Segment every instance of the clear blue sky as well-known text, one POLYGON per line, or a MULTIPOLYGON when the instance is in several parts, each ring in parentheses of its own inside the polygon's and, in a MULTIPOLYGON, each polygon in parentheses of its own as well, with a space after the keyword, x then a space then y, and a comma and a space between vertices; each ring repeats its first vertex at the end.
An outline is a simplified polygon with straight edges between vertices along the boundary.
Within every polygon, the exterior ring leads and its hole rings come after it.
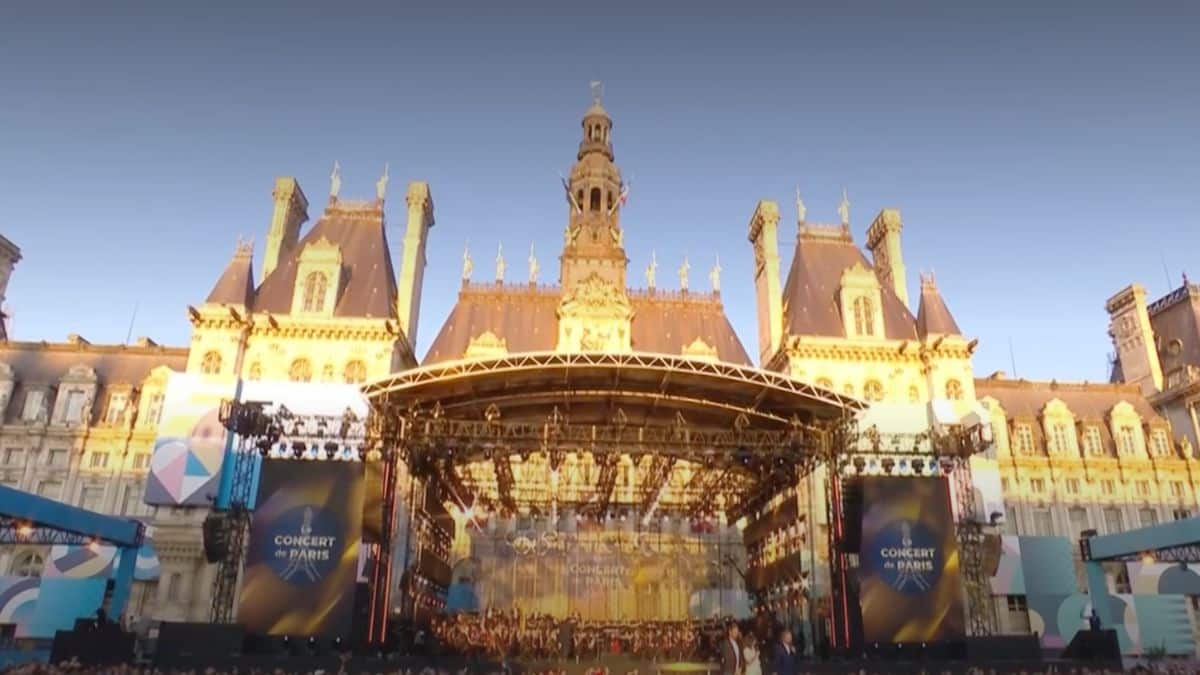
MULTIPOLYGON (((184 345, 190 335, 184 306, 202 301, 242 234, 264 242, 274 176, 297 175, 314 205, 322 202, 333 160, 343 165, 343 197, 369 197, 384 161, 391 161, 394 196, 410 178, 430 181, 436 203, 419 345, 422 354, 455 299, 463 241, 471 239, 478 277, 490 275, 497 241, 509 252, 510 278, 522 276, 528 243, 535 240, 547 278, 554 276, 566 211, 557 174, 572 163, 590 79, 603 79, 619 165, 635 182, 623 222, 635 281, 656 248, 664 287, 677 284, 674 270, 687 252, 694 286, 707 287, 706 270, 720 250, 728 312, 750 352, 757 343, 746 223, 758 199, 777 199, 786 214, 780 248, 790 258, 793 186, 801 184, 812 220, 834 221, 841 186, 849 187, 856 238, 882 206, 900 207, 905 221, 904 253, 915 298, 918 269, 932 269, 963 330, 981 339, 976 372, 1009 369, 1009 339, 1022 377, 1097 380, 1106 378, 1106 297, 1135 280, 1156 296, 1178 281, 1200 252, 1200 4, 1192 2, 946 3, 494 3, 252 3, 257 9, 212 3, 44 3, 0 5, 0 230, 25 250, 8 293, 15 338, 58 340, 75 331, 94 341, 121 342, 137 302, 135 334, 184 345)), ((391 242, 400 242, 403 209, 393 200, 391 242)))

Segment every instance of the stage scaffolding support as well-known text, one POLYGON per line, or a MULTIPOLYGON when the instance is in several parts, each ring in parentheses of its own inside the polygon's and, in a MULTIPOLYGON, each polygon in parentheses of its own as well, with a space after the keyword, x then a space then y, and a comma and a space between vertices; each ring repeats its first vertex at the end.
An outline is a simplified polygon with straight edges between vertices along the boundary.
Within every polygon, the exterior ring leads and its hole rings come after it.
POLYGON ((970 457, 986 449, 983 425, 938 425, 931 432, 906 434, 882 433, 874 426, 859 432, 851 425, 845 426, 839 450, 829 453, 830 476, 826 486, 828 527, 831 612, 831 646, 840 650, 858 649, 857 608, 852 605, 852 588, 858 584, 852 576, 858 553, 848 551, 844 536, 847 479, 870 475, 905 475, 917 477, 942 477, 949 481, 955 516, 955 532, 960 558, 960 567, 966 604, 967 634, 972 637, 991 636, 997 631, 997 619, 990 592, 988 573, 984 563, 988 523, 980 518, 971 472, 970 457))

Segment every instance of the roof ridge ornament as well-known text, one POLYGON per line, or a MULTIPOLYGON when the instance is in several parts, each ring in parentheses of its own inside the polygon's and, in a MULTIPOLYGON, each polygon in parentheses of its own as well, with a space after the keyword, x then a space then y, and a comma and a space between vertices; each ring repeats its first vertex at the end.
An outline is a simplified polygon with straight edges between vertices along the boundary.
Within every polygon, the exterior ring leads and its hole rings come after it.
POLYGON ((389 167, 390 163, 386 162, 383 171, 383 172, 376 184, 377 200, 381 203, 385 200, 388 182, 389 182, 389 167))
POLYGON ((845 187, 842 188, 842 197, 838 208, 838 212, 841 219, 841 223, 843 227, 849 227, 850 215, 850 203, 848 199, 847 191, 845 187))
POLYGON ((498 245, 498 251, 496 259, 496 281, 498 285, 503 283, 506 266, 502 251, 502 241, 498 245))
POLYGON ((720 276, 722 269, 720 262, 719 253, 717 253, 714 267, 710 270, 709 277, 712 287, 712 291, 718 295, 720 292, 720 276))
POLYGON ((465 242, 462 258, 462 280, 465 284, 469 282, 473 271, 473 262, 469 250, 469 239, 465 242))
POLYGON ((332 171, 330 175, 330 193, 329 197, 331 202, 336 202, 340 192, 342 180, 341 181, 340 166, 339 162, 335 160, 332 171))
POLYGON ((796 191, 796 197, 795 202, 797 214, 797 222, 798 226, 803 226, 806 221, 806 215, 807 209, 801 197, 800 185, 797 185, 795 189, 796 191))
POLYGON ((535 255, 534 245, 531 241, 528 261, 529 265, 529 283, 532 285, 536 285, 538 280, 538 275, 540 271, 540 267, 535 255))
POLYGON ((686 253, 682 264, 678 270, 681 291, 688 292, 688 274, 690 270, 690 265, 686 253))
POLYGON ((590 83, 590 87, 593 103, 596 105, 600 105, 603 92, 603 83, 599 80, 592 80, 590 83))
POLYGON ((645 273, 648 289, 652 291, 656 289, 656 274, 658 267, 656 256, 656 251, 652 249, 650 264, 646 268, 645 273))

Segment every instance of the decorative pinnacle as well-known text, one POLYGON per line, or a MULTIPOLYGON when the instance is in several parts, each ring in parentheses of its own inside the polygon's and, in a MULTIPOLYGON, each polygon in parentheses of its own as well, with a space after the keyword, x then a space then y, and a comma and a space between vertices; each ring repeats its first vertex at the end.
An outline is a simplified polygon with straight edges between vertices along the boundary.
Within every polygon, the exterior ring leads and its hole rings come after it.
POLYGON ((376 185, 377 197, 378 201, 383 202, 386 196, 387 187, 389 179, 389 163, 386 163, 382 174, 376 185))
POLYGON ((690 269, 690 265, 686 253, 682 264, 678 271, 680 282, 680 286, 681 290, 686 292, 688 289, 688 276, 690 269))
POLYGON ((838 208, 838 212, 841 218, 841 222, 843 226, 849 226, 850 214, 849 210, 850 204, 847 194, 847 190, 843 187, 841 201, 838 208))
POLYGON ((652 249, 651 261, 645 271, 646 279, 649 290, 654 290, 656 287, 656 273, 658 268, 658 264, 656 258, 656 251, 652 249))
POLYGON ((590 84, 591 93, 594 105, 600 105, 603 91, 603 83, 598 80, 592 80, 590 84))
POLYGON ((796 187, 796 200, 795 200, 797 215, 797 221, 798 225, 803 225, 806 221, 806 207, 801 198, 801 194, 799 184, 796 187))
POLYGON ((469 281, 473 272, 473 262, 469 250, 469 240, 464 244, 464 249, 462 257, 463 262, 462 269, 462 279, 464 283, 469 281))
POLYGON ((498 251, 496 259, 496 280, 498 284, 503 282, 506 266, 502 251, 502 243, 498 243, 498 251))
POLYGON ((716 256, 715 264, 709 273, 709 277, 713 292, 716 293, 720 293, 720 277, 722 270, 720 262, 719 253, 716 256))
POLYGON ((341 182, 340 167, 339 162, 335 160, 330 177, 331 184, 330 187, 330 200, 337 200, 341 187, 341 182))
POLYGON ((529 283, 534 286, 537 283, 540 267, 535 255, 534 244, 531 241, 528 261, 529 265, 529 283))

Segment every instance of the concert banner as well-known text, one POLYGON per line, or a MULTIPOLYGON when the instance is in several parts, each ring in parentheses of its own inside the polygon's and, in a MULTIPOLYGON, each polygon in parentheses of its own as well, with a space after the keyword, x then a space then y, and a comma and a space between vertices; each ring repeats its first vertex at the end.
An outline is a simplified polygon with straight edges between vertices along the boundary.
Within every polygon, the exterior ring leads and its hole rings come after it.
POLYGON ((164 506, 208 506, 217 496, 225 456, 230 440, 218 417, 222 400, 237 397, 237 381, 183 373, 171 372, 169 378, 149 469, 144 498, 146 504, 164 506))
POLYGON ((897 643, 965 640, 965 623, 960 563, 947 479, 940 478, 892 477, 870 476, 863 478, 863 512, 859 575, 864 640, 868 642, 897 643))
POLYGON ((351 626, 362 533, 364 466, 361 462, 333 461, 273 460, 264 463, 252 522, 237 620, 252 634, 333 637, 348 638, 351 626))

